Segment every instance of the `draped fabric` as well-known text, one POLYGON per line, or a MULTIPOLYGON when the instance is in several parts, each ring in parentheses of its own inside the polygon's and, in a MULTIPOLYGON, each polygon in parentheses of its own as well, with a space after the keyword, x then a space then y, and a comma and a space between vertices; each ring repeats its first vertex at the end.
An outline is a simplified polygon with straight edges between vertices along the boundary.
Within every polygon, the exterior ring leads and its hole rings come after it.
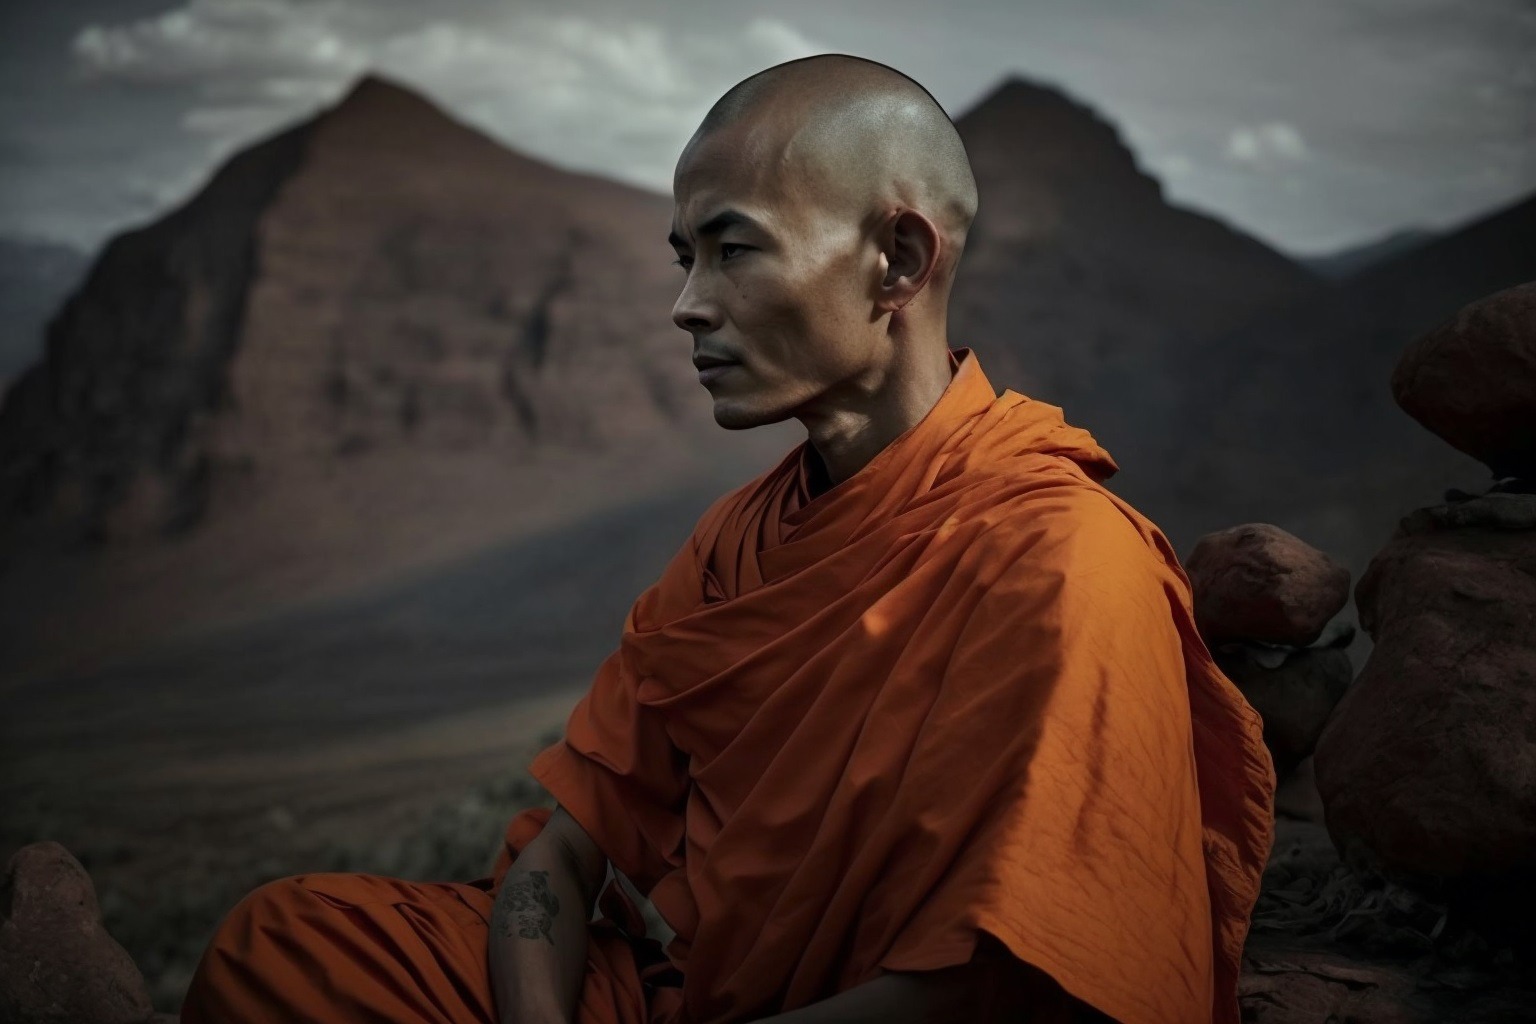
POLYGON ((852 477, 815 498, 807 484, 814 452, 804 443, 764 475, 715 502, 661 576, 632 606, 621 640, 568 721, 566 738, 537 757, 531 769, 678 933, 667 952, 686 980, 675 1022, 734 1022, 806 1005, 890 971, 931 969, 965 962, 986 932, 1082 1002, 1128 1024, 1236 1024, 1239 959, 1272 833, 1273 772, 1257 715, 1216 667, 1194 627, 1188 580, 1160 530, 1101 484, 1118 467, 1087 432, 1064 423, 1060 408, 1008 391, 998 398, 972 352, 955 352, 951 385, 927 416, 852 477))

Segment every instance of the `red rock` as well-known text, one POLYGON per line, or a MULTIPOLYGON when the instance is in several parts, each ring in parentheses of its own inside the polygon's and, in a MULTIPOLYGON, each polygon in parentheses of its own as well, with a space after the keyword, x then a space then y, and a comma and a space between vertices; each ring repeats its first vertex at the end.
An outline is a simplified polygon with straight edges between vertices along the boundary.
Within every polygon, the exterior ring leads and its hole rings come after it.
POLYGON ((1496 477, 1536 478, 1536 281, 1495 293, 1463 308, 1453 318, 1418 338, 1403 354, 1391 380, 1394 397, 1406 412, 1454 447, 1487 464, 1496 477))
POLYGON ((1193 589, 1198 627, 1211 647, 1236 639, 1303 647, 1316 641, 1331 618, 1343 608, 1349 597, 1349 572, 1326 555, 1275 525, 1252 522, 1201 537, 1185 564, 1193 589))
POLYGON ((1306 649, 1292 652, 1277 667, 1266 667, 1240 649, 1216 653, 1218 663, 1263 719, 1265 741, 1270 750, 1278 775, 1287 775, 1311 753, 1332 711, 1347 689, 1354 671, 1348 656, 1342 648, 1306 649))
MULTIPOLYGON (((1518 883, 1536 868, 1536 641, 1536 495, 1494 494, 1472 501, 1418 511, 1406 519, 1363 576, 1356 593, 1362 624, 1376 642, 1362 673, 1340 703, 1319 740, 1315 757, 1317 780, 1332 838, 1347 857, 1357 847, 1388 868, 1451 880, 1474 880, 1488 892, 1501 891, 1499 878, 1518 883)), ((1511 884, 1508 891, 1530 893, 1531 886, 1511 884)))
POLYGON ((10 859, 0 896, 0 1020, 22 1024, 145 1024, 153 1013, 147 986, 131 958, 103 928, 92 882, 80 863, 63 847, 55 842, 38 842, 22 848, 10 859))

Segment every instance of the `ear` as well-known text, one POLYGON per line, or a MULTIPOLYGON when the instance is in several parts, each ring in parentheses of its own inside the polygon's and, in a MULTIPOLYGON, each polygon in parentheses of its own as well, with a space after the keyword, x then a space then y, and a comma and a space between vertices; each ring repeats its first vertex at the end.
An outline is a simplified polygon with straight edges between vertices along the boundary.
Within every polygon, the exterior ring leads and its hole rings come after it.
POLYGON ((903 209, 891 215, 882 229, 880 266, 883 272, 875 304, 880 311, 893 312, 901 310, 919 294, 933 275, 943 251, 943 237, 932 220, 915 210, 903 209))

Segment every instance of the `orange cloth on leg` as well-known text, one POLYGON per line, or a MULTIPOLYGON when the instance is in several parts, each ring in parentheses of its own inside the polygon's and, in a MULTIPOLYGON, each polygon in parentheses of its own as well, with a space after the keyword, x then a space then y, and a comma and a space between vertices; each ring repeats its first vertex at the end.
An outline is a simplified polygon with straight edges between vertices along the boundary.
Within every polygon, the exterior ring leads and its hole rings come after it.
MULTIPOLYGON (((491 878, 468 883, 419 883, 365 874, 323 873, 283 878, 255 889, 225 918, 197 968, 180 1016, 184 1024, 239 1024, 317 1022, 420 1022, 424 1024, 496 1024, 488 964, 489 923, 495 892, 516 854, 545 824, 549 812, 538 808, 515 818, 491 878)), ((577 1016, 577 1024, 652 1024, 653 1020, 629 940, 608 920, 592 925, 586 979, 577 1016)), ((656 1014, 669 1014, 677 1000, 654 999, 656 1014)))

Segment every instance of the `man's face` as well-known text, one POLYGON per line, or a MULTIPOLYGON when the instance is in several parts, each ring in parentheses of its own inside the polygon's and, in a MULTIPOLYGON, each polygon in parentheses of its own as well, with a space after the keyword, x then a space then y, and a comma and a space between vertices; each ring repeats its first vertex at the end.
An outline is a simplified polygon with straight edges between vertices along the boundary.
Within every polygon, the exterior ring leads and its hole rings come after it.
POLYGON ((695 140, 684 153, 674 177, 674 211, 671 240, 687 277, 673 311, 674 322, 693 336, 693 357, 704 387, 713 395, 715 421, 725 428, 738 429, 780 421, 791 416, 833 413, 874 369, 880 349, 872 302, 879 276, 878 251, 862 225, 855 205, 833 195, 833 189, 784 159, 784 147, 764 140, 765 132, 749 126, 725 128, 695 140))

